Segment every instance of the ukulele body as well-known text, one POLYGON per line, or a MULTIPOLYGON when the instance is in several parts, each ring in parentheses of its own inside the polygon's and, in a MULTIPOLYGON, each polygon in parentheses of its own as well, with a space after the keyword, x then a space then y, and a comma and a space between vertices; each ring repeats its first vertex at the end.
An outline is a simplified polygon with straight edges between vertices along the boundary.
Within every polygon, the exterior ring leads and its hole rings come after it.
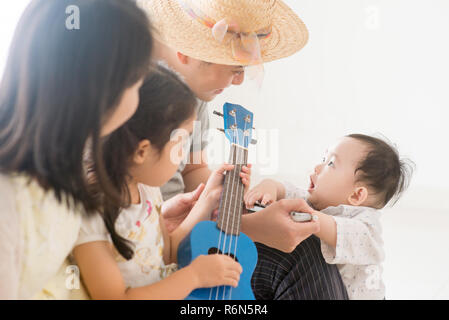
POLYGON ((241 264, 243 271, 240 276, 238 287, 222 286, 211 288, 200 288, 193 291, 186 299, 193 300, 254 300, 255 298, 251 288, 251 278, 257 262, 257 250, 255 245, 249 237, 242 233, 237 236, 226 234, 218 228, 216 223, 211 221, 202 221, 195 226, 187 237, 180 243, 178 253, 178 263, 181 268, 190 264, 194 259, 200 255, 216 254, 219 248, 219 253, 230 254, 232 258, 237 251, 236 260, 241 264))

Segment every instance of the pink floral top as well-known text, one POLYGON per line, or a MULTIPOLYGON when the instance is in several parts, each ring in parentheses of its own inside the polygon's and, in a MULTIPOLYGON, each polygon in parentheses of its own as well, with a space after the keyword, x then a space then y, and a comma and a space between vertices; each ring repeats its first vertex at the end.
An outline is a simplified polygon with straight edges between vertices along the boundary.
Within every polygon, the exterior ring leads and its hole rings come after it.
MULTIPOLYGON (((116 221, 115 225, 117 233, 134 244, 134 257, 130 260, 126 260, 117 252, 115 252, 116 260, 125 282, 128 287, 138 287, 148 285, 161 280, 176 270, 176 264, 165 265, 163 258, 164 239, 160 223, 161 207, 163 201, 159 188, 138 184, 141 202, 121 211, 116 221)), ((80 233, 76 245, 96 241, 111 241, 105 225, 100 215, 95 217, 83 219, 80 233)))

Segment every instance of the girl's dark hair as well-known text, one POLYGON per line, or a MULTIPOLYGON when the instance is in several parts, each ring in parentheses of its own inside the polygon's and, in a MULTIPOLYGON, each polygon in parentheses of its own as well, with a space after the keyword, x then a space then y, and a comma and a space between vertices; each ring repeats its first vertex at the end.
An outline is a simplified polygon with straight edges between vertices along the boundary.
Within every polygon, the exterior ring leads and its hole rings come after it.
POLYGON ((407 159, 400 159, 399 155, 396 149, 381 139, 361 134, 351 134, 346 136, 358 140, 365 144, 368 148, 368 154, 360 161, 354 173, 358 175, 358 180, 367 184, 379 197, 379 203, 375 206, 380 208, 384 207, 390 200, 394 198, 392 205, 394 205, 409 185, 414 166, 413 162, 407 159))
POLYGON ((127 208, 130 204, 130 194, 127 186, 128 170, 132 157, 142 140, 148 140, 161 152, 170 139, 171 133, 178 128, 187 120, 194 115, 197 101, 194 95, 187 85, 179 79, 177 75, 163 66, 157 65, 155 70, 145 80, 140 90, 140 101, 137 111, 129 121, 106 138, 103 147, 103 153, 106 170, 115 188, 121 191, 122 200, 119 205, 105 199, 104 206, 103 219, 110 234, 117 251, 128 260, 132 258, 133 252, 128 241, 120 236, 115 229, 115 224, 121 208, 127 208))
POLYGON ((131 87, 148 74, 153 44, 149 22, 144 12, 140 10, 134 2, 129 0, 34 0, 28 5, 21 18, 16 29, 0 88, 0 171, 6 173, 16 172, 23 173, 38 181, 43 188, 54 191, 58 201, 62 202, 67 194, 66 202, 68 206, 74 201, 83 205, 88 214, 99 208, 99 204, 89 191, 83 164, 83 152, 87 146, 96 165, 98 181, 104 192, 112 198, 118 197, 105 173, 99 142, 102 125, 117 106, 125 89, 131 87), (70 28, 70 13, 75 12, 67 9, 79 8, 79 28, 70 28))

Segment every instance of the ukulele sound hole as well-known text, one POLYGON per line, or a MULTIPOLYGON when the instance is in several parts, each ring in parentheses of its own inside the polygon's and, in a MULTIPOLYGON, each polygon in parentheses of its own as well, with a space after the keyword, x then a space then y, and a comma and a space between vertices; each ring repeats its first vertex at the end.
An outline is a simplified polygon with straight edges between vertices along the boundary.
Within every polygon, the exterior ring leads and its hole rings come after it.
POLYGON ((238 262, 238 260, 236 256, 234 254, 230 253, 224 253, 220 250, 217 248, 213 247, 209 249, 208 252, 209 255, 215 254, 219 253, 217 254, 222 254, 227 255, 229 256, 237 262, 238 262))

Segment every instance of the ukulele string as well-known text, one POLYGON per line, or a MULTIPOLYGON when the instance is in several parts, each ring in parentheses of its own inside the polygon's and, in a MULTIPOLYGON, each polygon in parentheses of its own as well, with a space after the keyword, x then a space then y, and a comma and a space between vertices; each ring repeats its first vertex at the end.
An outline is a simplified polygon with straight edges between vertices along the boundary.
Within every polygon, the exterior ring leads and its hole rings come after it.
MULTIPOLYGON (((244 184, 240 182, 240 171, 238 171, 237 180, 237 196, 238 196, 235 202, 235 208, 233 217, 232 228, 234 231, 234 220, 238 221, 237 222, 238 226, 236 229, 238 233, 240 226, 240 212, 242 205, 242 198, 244 189, 244 184), (239 191, 240 187, 243 188, 242 192, 239 191), (239 217, 236 217, 237 213, 239 213, 239 217)), ((237 163, 242 164, 242 165, 246 163, 245 159, 245 155, 244 148, 245 144, 241 145, 241 150, 239 150, 242 156, 237 158, 239 158, 239 162, 237 163)), ((235 238, 234 252, 233 252, 235 259, 237 256, 237 246, 239 237, 239 233, 235 237, 235 238)), ((245 142, 245 135, 247 122, 245 120, 244 122, 243 139, 245 142)), ((231 286, 229 296, 231 300, 232 298, 232 290, 233 288, 231 286)), ((229 249, 229 253, 231 250, 231 244, 230 242, 229 249)))
MULTIPOLYGON (((225 239, 226 235, 223 230, 224 229, 220 228, 219 239, 217 247, 217 252, 215 253, 219 255, 222 236, 223 232, 225 235, 224 237, 225 239)), ((226 209, 226 205, 229 192, 229 182, 228 185, 226 187, 225 197, 223 200, 223 204, 222 209, 226 209)), ((233 160, 234 156, 234 148, 233 150, 232 145, 231 143, 231 148, 230 153, 231 151, 230 157, 231 161, 233 160)), ((210 290, 209 300, 212 300, 212 293, 214 289, 214 287, 213 286, 210 290)), ((218 300, 219 288, 221 287, 216 287, 216 296, 215 300, 218 300)), ((224 250, 222 250, 222 253, 224 253, 224 250)))
MULTIPOLYGON (((232 233, 234 229, 235 208, 230 209, 232 205, 233 207, 232 201, 230 201, 230 205, 228 217, 229 219, 232 211, 233 218, 232 216, 233 220, 232 226, 230 230, 229 241, 227 252, 228 257, 230 257, 231 252, 231 248, 234 235, 232 233)), ((234 187, 236 183, 236 178, 238 183, 237 168, 237 163, 239 163, 239 158, 240 151, 237 146, 235 146, 236 150, 235 166, 232 176, 232 190, 231 192, 234 196, 234 202, 236 202, 234 191, 234 187)), ((223 296, 223 300, 225 299, 225 295, 226 287, 224 287, 223 296)), ((228 218, 226 229, 228 229, 229 225, 229 220, 228 218)), ((236 192, 238 192, 238 187, 239 187, 237 183, 236 190, 237 188, 236 192)), ((232 292, 232 287, 230 287, 230 292, 232 292)), ((226 242, 225 241, 224 246, 225 247, 226 246, 226 242)), ((232 195, 231 198, 232 200, 232 195)))
MULTIPOLYGON (((234 129, 233 148, 235 148, 235 150, 233 154, 232 161, 234 165, 237 163, 238 155, 238 151, 237 147, 239 140, 238 134, 237 123, 235 113, 234 115, 234 129)), ((231 186, 231 190, 229 200, 229 205, 225 209, 229 209, 232 202, 232 196, 234 193, 235 177, 235 173, 236 171, 234 167, 234 170, 229 178, 229 179, 233 179, 230 182, 231 186)), ((224 237, 222 252, 224 254, 226 254, 226 252, 227 232, 225 232, 224 237)), ((228 212, 225 227, 227 231, 229 226, 230 212, 228 212)), ((223 301, 225 296, 226 290, 226 286, 223 286, 223 294, 222 299, 223 301)), ((232 234, 228 237, 230 238, 230 242, 232 242, 232 234)), ((230 256, 230 252, 228 252, 228 256, 230 256)), ((218 298, 218 291, 217 293, 217 300, 218 298)))
MULTIPOLYGON (((244 194, 243 194, 245 186, 242 182, 241 187, 243 189, 241 193, 239 191, 240 198, 239 198, 237 203, 236 204, 237 208, 235 209, 237 210, 241 210, 243 199, 244 194), (239 208, 238 206, 240 206, 240 209, 239 208)), ((239 231, 240 230, 241 216, 240 214, 237 218, 236 216, 237 224, 237 228, 235 228, 239 231)), ((236 237, 236 238, 234 250, 234 255, 236 258, 237 254, 237 245, 239 238, 239 236, 236 237)), ((242 149, 242 155, 243 159, 241 160, 243 161, 242 163, 246 165, 247 159, 246 160, 244 149, 242 149)), ((246 130, 246 121, 245 124, 245 129, 244 133, 246 130)), ((240 187, 240 183, 238 186, 240 187)))

